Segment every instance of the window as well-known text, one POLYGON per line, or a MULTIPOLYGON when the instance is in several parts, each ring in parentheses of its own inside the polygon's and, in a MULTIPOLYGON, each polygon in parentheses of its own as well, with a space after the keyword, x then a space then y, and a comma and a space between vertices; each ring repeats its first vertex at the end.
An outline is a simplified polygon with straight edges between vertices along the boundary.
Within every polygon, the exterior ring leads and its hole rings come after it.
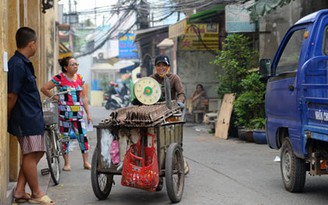
POLYGON ((278 75, 284 73, 296 72, 300 55, 302 44, 303 37, 304 35, 305 29, 301 29, 294 32, 288 42, 281 56, 276 69, 276 75, 278 75))
POLYGON ((324 38, 323 43, 323 51, 325 55, 328 55, 328 28, 325 28, 324 38))

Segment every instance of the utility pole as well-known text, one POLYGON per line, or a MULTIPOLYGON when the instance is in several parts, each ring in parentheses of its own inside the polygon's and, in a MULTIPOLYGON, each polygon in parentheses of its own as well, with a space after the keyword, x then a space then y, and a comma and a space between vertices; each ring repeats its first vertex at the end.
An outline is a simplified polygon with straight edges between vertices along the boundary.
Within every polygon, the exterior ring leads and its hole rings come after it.
POLYGON ((151 19, 152 17, 151 23, 152 21, 152 28, 154 25, 154 13, 152 12, 151 19))
POLYGON ((95 4, 93 5, 95 5, 94 10, 94 16, 95 22, 95 26, 97 26, 97 16, 96 3, 97 0, 95 0, 95 4))
POLYGON ((69 6, 68 4, 69 8, 68 15, 68 21, 70 25, 71 21, 71 0, 69 0, 69 6))
POLYGON ((150 7, 149 3, 145 0, 141 0, 139 4, 140 9, 138 10, 137 11, 138 24, 139 29, 144 29, 149 28, 149 17, 150 7))

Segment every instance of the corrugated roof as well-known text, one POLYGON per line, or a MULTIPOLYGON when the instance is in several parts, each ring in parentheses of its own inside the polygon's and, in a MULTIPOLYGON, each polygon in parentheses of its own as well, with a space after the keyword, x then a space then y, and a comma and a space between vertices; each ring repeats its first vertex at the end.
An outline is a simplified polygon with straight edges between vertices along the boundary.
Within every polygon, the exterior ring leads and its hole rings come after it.
POLYGON ((135 36, 135 41, 141 40, 139 39, 143 36, 145 36, 150 34, 152 35, 153 33, 160 32, 160 33, 164 31, 162 30, 168 30, 169 26, 170 25, 164 25, 166 26, 161 26, 153 27, 146 29, 138 30, 134 32, 135 36))

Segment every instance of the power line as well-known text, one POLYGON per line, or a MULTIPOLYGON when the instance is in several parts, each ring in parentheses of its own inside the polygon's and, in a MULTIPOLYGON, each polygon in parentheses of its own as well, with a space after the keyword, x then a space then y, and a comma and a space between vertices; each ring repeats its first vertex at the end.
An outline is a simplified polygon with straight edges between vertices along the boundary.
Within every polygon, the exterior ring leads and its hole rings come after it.
MULTIPOLYGON (((114 25, 111 29, 110 29, 104 34, 99 38, 96 38, 99 40, 95 41, 95 45, 97 45, 96 47, 91 50, 87 52, 77 56, 77 58, 80 57, 91 54, 102 47, 107 41, 113 39, 118 38, 120 27, 124 26, 124 24, 123 23, 133 15, 133 11, 132 10, 128 11, 128 10, 124 12, 124 13, 114 25)), ((136 26, 136 20, 131 26, 126 29, 124 29, 123 35, 125 35, 132 30, 133 27, 136 26)))
MULTIPOLYGON (((120 31, 124 31, 122 35, 125 35, 133 29, 138 23, 138 19, 132 23, 133 24, 126 29, 119 29, 125 25, 132 15, 142 11, 147 12, 151 10, 158 10, 163 12, 156 12, 156 17, 148 21, 153 22, 159 22, 164 20, 171 16, 176 12, 202 8, 220 3, 229 3, 244 2, 248 0, 239 0, 196 0, 185 2, 180 2, 173 4, 169 0, 163 1, 160 3, 153 3, 149 5, 149 10, 145 7, 141 7, 138 0, 129 1, 127 0, 116 5, 109 7, 97 7, 93 10, 87 10, 78 12, 79 15, 86 15, 96 10, 96 14, 106 13, 110 13, 111 17, 107 19, 107 22, 112 18, 114 14, 118 14, 123 13, 119 18, 117 22, 108 31, 103 34, 99 31, 100 38, 98 35, 95 42, 96 47, 91 50, 76 57, 80 57, 91 54, 102 47, 108 40, 113 39, 118 37, 120 31)), ((199 31, 195 25, 191 25, 193 28, 199 40, 210 53, 214 54, 215 51, 210 49, 205 43, 202 38, 199 31)))

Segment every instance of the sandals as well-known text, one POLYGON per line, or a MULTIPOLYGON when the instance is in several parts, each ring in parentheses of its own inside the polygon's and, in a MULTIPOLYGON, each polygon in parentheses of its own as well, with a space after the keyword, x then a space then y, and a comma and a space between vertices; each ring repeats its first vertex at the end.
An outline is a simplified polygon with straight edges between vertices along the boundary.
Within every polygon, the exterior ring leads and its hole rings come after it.
POLYGON ((27 201, 31 204, 35 204, 48 205, 55 205, 54 201, 53 201, 46 195, 45 195, 40 198, 31 198, 27 201))
POLYGON ((14 195, 14 202, 17 203, 27 203, 31 197, 31 194, 27 193, 26 192, 25 196, 21 197, 15 197, 14 195))

